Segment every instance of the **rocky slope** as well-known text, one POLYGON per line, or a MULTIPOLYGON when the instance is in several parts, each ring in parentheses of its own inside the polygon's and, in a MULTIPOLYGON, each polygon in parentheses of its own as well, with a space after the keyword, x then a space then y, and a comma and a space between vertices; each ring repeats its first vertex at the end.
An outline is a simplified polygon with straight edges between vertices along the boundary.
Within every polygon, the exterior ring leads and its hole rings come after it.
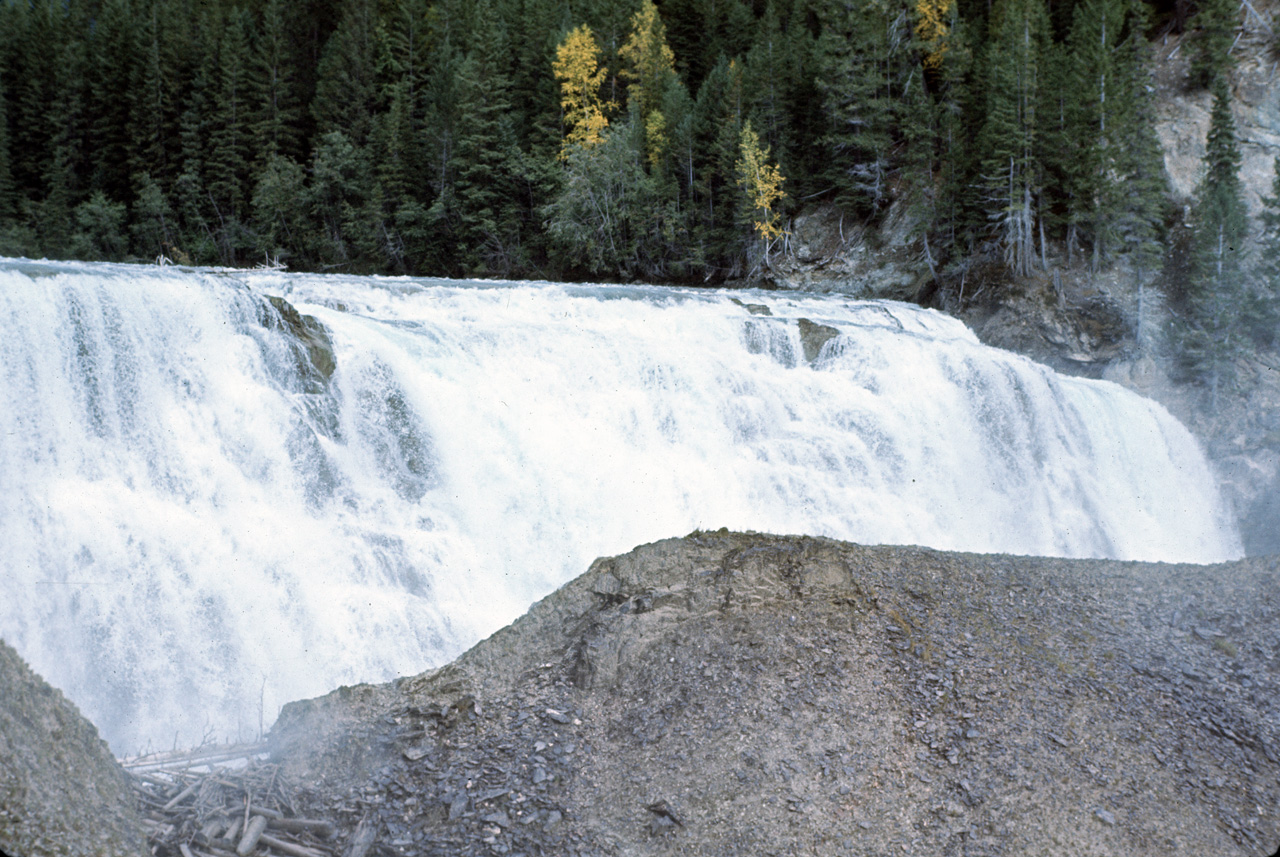
POLYGON ((130 781, 94 728, 64 696, 33 673, 12 648, 0 640, 0 852, 14 857, 120 857, 146 854, 139 815, 130 781))
POLYGON ((1280 559, 1258 559, 1211 567, 968 555, 720 531, 660 542, 605 560, 447 667, 386 685, 343 688, 324 698, 288 705, 272 732, 274 760, 301 790, 298 811, 335 819, 348 854, 492 855, 795 854, 1067 855, 1270 854, 1280 842, 1280 624, 1280 559))

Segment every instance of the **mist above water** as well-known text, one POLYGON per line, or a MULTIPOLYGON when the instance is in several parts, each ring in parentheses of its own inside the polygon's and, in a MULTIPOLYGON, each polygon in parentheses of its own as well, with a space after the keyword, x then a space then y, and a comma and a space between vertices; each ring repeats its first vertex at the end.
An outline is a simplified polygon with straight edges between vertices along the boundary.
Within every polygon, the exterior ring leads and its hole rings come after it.
POLYGON ((252 737, 290 699, 318 695, 342 683, 383 680, 443 663, 603 556, 697 528, 726 527, 972 551, 1203 562, 1239 557, 1240 539, 1190 433, 1159 406, 1113 384, 1063 377, 1024 358, 983 346, 955 319, 907 305, 792 294, 343 277, 6 261, 0 269, 0 634, 96 722, 118 753, 215 737, 252 737), (265 295, 281 295, 327 328, 338 366, 329 381, 299 375, 299 348, 265 295), (807 360, 798 319, 838 330, 807 360), (736 298, 769 306, 772 316, 751 314, 736 298))

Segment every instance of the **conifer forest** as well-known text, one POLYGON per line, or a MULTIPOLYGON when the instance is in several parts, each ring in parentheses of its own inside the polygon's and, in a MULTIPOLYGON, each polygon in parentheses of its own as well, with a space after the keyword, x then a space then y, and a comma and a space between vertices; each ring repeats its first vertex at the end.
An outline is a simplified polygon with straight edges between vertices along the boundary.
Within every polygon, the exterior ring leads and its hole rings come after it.
MULTIPOLYGON (((938 281, 959 280, 977 265, 1025 276, 1052 251, 1093 267, 1122 260, 1141 288, 1165 267, 1173 212, 1153 123, 1150 49, 1155 33, 1185 30, 1194 86, 1218 92, 1204 185, 1180 295, 1185 353, 1211 385, 1237 337, 1274 337, 1277 270, 1245 269, 1237 251, 1247 225, 1235 172, 1239 159, 1226 98, 1236 0, 1167 5, 1130 0, 671 0, 294 0, 1 0, 0 5, 0 254, 220 265, 285 264, 294 269, 340 272, 711 283, 758 278, 786 243, 788 218, 805 205, 834 205, 855 221, 874 224, 895 204, 908 214, 915 243, 938 281)), ((1263 241, 1280 245, 1280 203, 1272 203, 1263 241)))

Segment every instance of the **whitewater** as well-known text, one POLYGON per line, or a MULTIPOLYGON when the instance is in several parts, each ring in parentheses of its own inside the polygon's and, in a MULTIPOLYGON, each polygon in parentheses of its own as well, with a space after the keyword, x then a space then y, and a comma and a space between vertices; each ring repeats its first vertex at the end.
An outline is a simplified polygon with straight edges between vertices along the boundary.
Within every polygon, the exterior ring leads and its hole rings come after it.
POLYGON ((969 551, 1206 563, 1239 557, 1240 539, 1203 455, 1186 429, 1159 405, 1111 383, 1062 376, 1025 358, 984 346, 963 324, 942 314, 899 303, 791 293, 365 277, 0 260, 0 635, 95 722, 117 752, 254 737, 284 703, 355 682, 382 681, 442 664, 604 556, 656 539, 719 527, 969 551), (337 366, 328 380, 299 375, 299 345, 267 296, 281 297, 324 325, 337 366), (839 332, 806 356, 800 320, 839 332))

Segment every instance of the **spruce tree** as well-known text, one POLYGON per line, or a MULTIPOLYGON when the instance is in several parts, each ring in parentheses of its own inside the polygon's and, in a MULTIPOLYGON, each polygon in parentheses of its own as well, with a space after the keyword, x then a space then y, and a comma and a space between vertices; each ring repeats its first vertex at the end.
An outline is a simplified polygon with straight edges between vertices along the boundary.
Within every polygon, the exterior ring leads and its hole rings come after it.
POLYGON ((1210 87, 1218 77, 1229 72, 1234 64, 1231 53, 1238 21, 1239 6, 1235 0, 1199 0, 1198 9, 1194 21, 1198 27, 1193 46, 1190 71, 1192 84, 1203 87, 1210 87))
POLYGON ((1168 188, 1162 150, 1155 132, 1155 107, 1151 94, 1150 48, 1143 34, 1147 19, 1145 6, 1137 2, 1130 2, 1128 32, 1117 53, 1116 80, 1115 130, 1112 139, 1114 179, 1104 200, 1110 237, 1117 250, 1127 257, 1138 296, 1136 332, 1139 348, 1147 348, 1149 304, 1147 282, 1159 269, 1162 252, 1163 225, 1168 188))
POLYGON ((247 237, 243 232, 248 193, 249 167, 252 159, 250 22, 246 13, 234 9, 228 16, 219 39, 217 59, 218 76, 210 122, 209 146, 206 158, 206 182, 219 226, 218 237, 220 255, 224 264, 234 264, 242 250, 248 249, 247 237))
MULTIPOLYGON (((6 87, 6 75, 2 64, 0 64, 0 230, 1 232, 16 215, 18 194, 15 185, 10 164, 10 144, 6 87)), ((5 12, 0 9, 0 16, 5 12)), ((0 21, 5 20, 1 16, 0 21)))
POLYGON ((131 197, 130 149, 134 137, 129 94, 139 62, 139 43, 133 4, 128 0, 105 0, 95 20, 87 79, 92 115, 90 120, 93 169, 91 184, 113 200, 122 201, 131 197))
POLYGON ((1234 363, 1242 348, 1240 309, 1244 295, 1243 245, 1248 227, 1238 173, 1241 162, 1226 79, 1220 76, 1213 85, 1214 98, 1205 158, 1206 173, 1197 191, 1190 275, 1186 298, 1176 333, 1186 365, 1209 390, 1215 407, 1220 388, 1234 379, 1234 363))
POLYGON ((831 178, 840 190, 840 202, 864 214, 873 214, 887 205, 890 198, 890 177, 896 167, 892 153, 900 132, 902 98, 915 67, 909 16, 905 7, 894 3, 843 4, 826 10, 818 46, 817 79, 828 121, 827 143, 831 178))
POLYGON ((516 200, 520 160, 510 119, 509 82, 503 60, 509 56, 506 35, 491 10, 487 8, 480 11, 480 25, 476 32, 476 46, 458 68, 456 146, 450 167, 455 171, 453 198, 457 220, 458 254, 467 272, 492 271, 508 274, 519 264, 519 206, 516 200))
POLYGON ((296 92, 295 75, 289 49, 289 38, 286 26, 284 0, 267 0, 262 12, 261 33, 254 47, 248 83, 252 114, 251 130, 255 152, 255 177, 276 154, 295 158, 300 152, 298 129, 301 112, 296 92))
POLYGON ((1117 106, 1120 102, 1116 74, 1116 50, 1120 40, 1125 14, 1124 0, 1081 0, 1075 7, 1069 39, 1069 72, 1066 82, 1066 137, 1074 142, 1074 150, 1067 159, 1066 180, 1070 205, 1068 242, 1074 246, 1077 234, 1082 232, 1091 249, 1091 270, 1096 271, 1109 250, 1110 220, 1105 201, 1115 176, 1114 165, 1120 133, 1117 106))
POLYGON ((1036 255, 1037 204, 1042 188, 1042 167, 1037 138, 1041 77, 1040 66, 1048 36, 1048 16, 1043 0, 1004 0, 995 6, 985 60, 986 82, 986 117, 978 142, 984 155, 981 162, 987 217, 996 228, 996 238, 1006 265, 1014 274, 1029 275, 1036 255))
POLYGON ((320 136, 340 130, 349 141, 357 145, 364 145, 372 128, 372 119, 376 98, 375 8, 372 0, 352 0, 345 8, 341 22, 326 44, 318 65, 315 94, 312 104, 312 111, 320 136))

